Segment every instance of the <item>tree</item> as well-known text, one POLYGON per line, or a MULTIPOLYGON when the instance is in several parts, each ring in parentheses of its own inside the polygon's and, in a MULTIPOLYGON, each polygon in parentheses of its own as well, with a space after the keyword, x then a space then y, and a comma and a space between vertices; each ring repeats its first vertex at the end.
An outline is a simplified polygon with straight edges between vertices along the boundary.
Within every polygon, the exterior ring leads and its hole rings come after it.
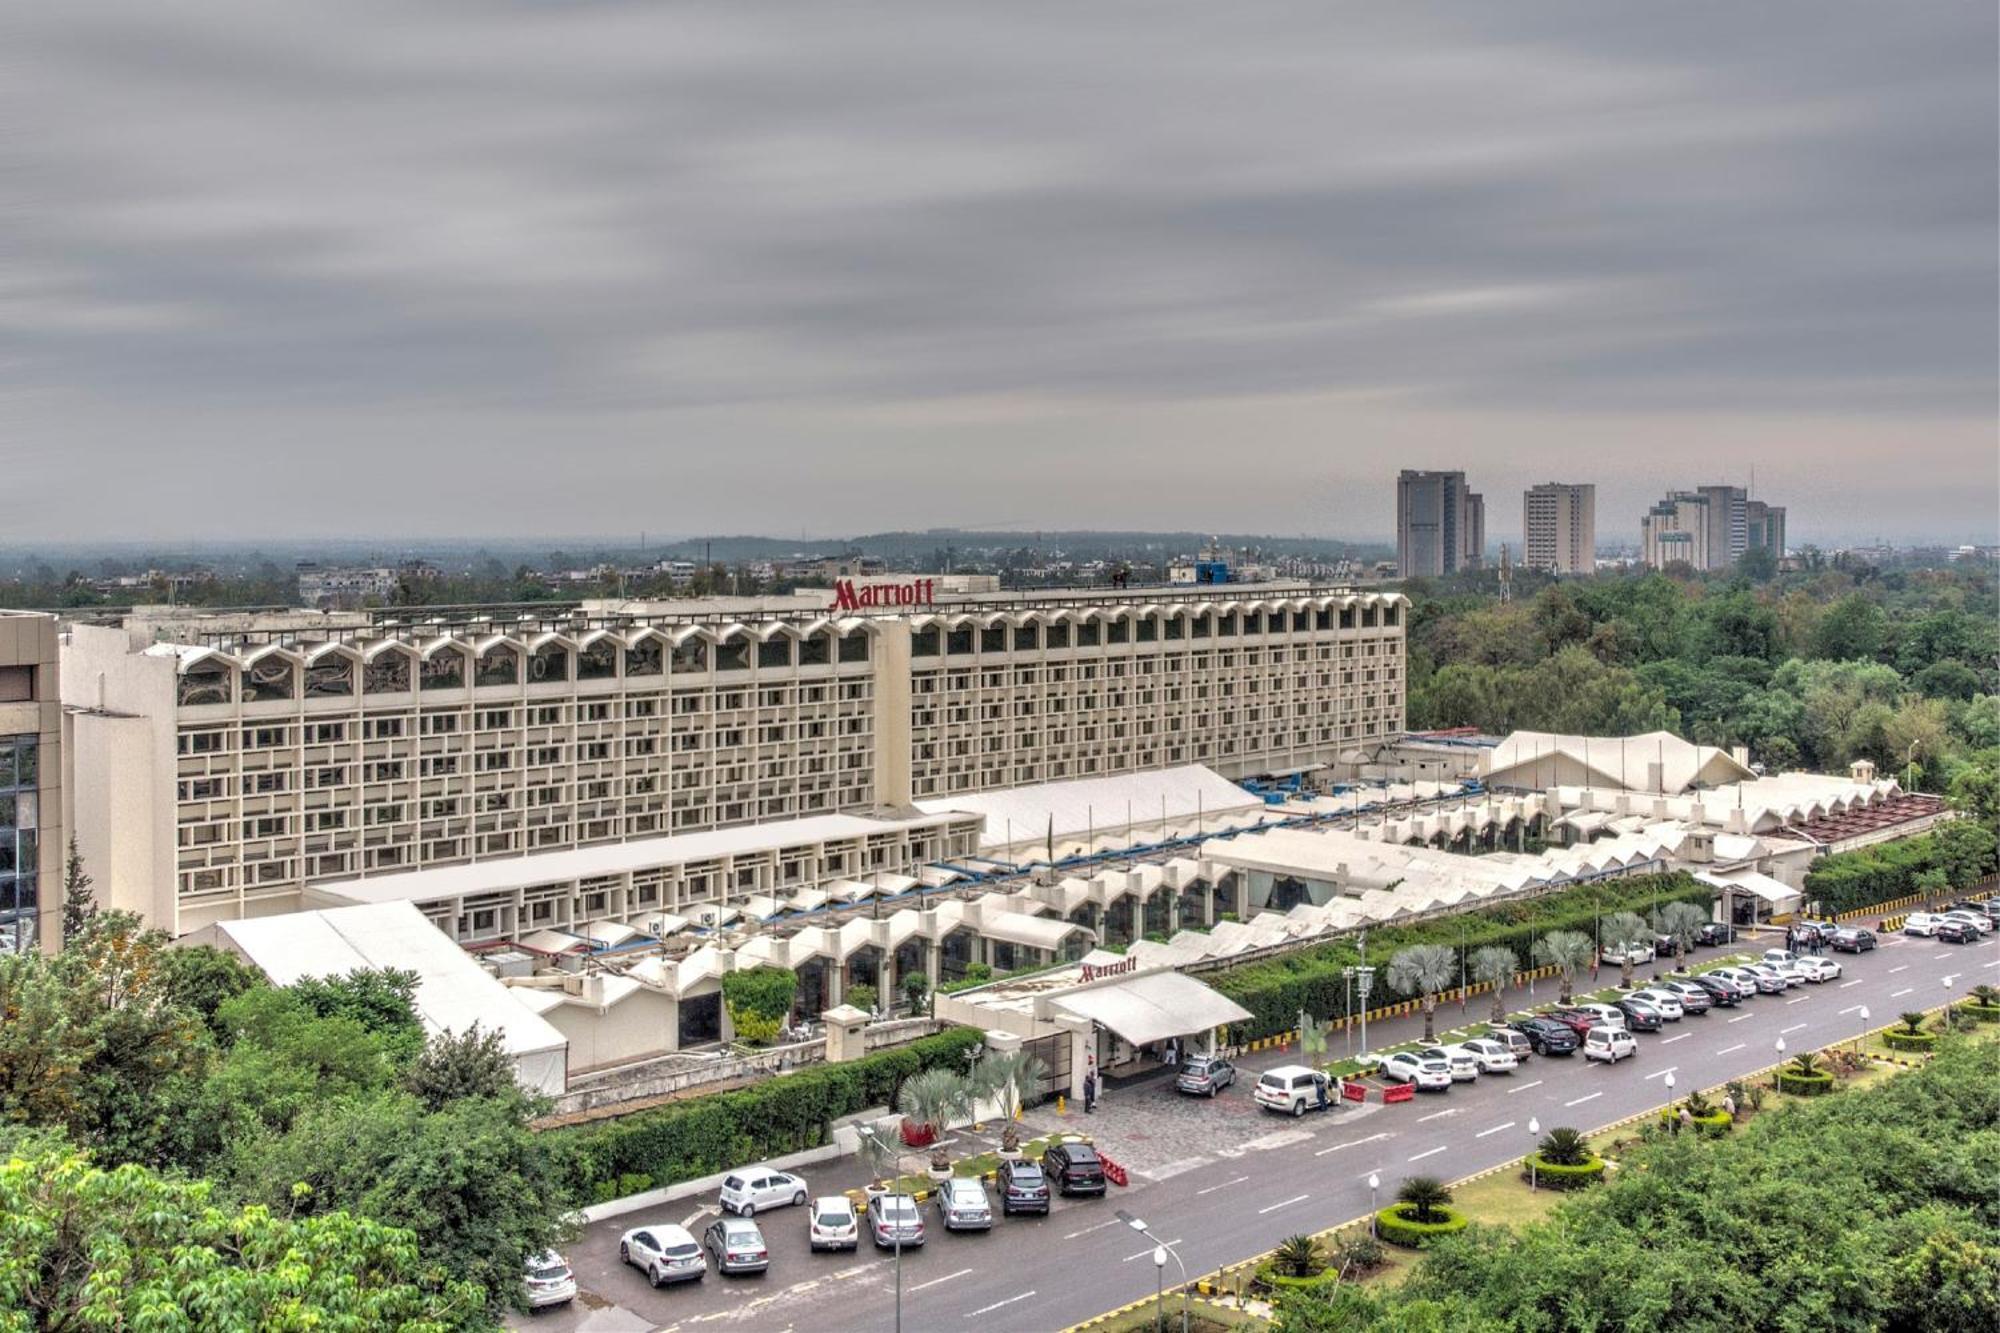
POLYGON ((1398 1203, 1412 1210, 1411 1220, 1426 1224, 1443 1220, 1440 1210, 1449 1205, 1453 1197, 1452 1190, 1434 1176, 1407 1176, 1399 1185, 1396 1196, 1398 1203))
POLYGON ((896 1109, 914 1123, 930 1130, 933 1136, 941 1137, 948 1131, 951 1119, 969 1116, 967 1079, 955 1071, 934 1068, 915 1075, 905 1081, 896 1102, 896 1109))
POLYGON ((80 936, 97 913, 98 908, 91 890, 93 879, 85 870, 74 832, 68 842, 64 871, 64 887, 61 912, 62 941, 65 947, 80 936))
POLYGON ((1519 961, 1513 950, 1502 946, 1483 946, 1472 953, 1467 964, 1473 981, 1492 987, 1492 1020, 1495 1025, 1504 1023, 1506 1015, 1506 987, 1518 968, 1519 961))
POLYGON ((1559 1000, 1566 1005, 1572 1001, 1574 977, 1579 969, 1589 963, 1594 954, 1594 946, 1590 937, 1575 931, 1558 930, 1552 931, 1536 940, 1532 951, 1537 962, 1557 969, 1560 979, 1559 1000))
POLYGON ((1560 1127, 1551 1130, 1538 1144, 1536 1154, 1544 1164, 1560 1166, 1582 1166, 1591 1156, 1587 1140, 1583 1134, 1574 1128, 1560 1127))
POLYGON ((1434 1041, 1436 1007, 1440 992, 1451 983, 1456 969, 1456 960, 1453 950, 1441 944, 1420 944, 1406 947, 1392 956, 1387 971, 1387 980, 1391 988, 1404 994, 1421 996, 1425 1021, 1424 1041, 1434 1041))
POLYGON ((1834 660, 1873 660, 1881 653, 1886 639, 1886 623, 1882 610, 1866 597, 1856 594, 1842 599, 1826 611, 1819 621, 1813 647, 1813 657, 1834 660))
POLYGON ((902 977, 900 984, 907 1006, 914 1012, 920 1012, 926 1008, 926 1001, 931 989, 929 976, 923 970, 914 970, 902 977))
POLYGON ((1708 914, 1694 904, 1685 902, 1673 902, 1665 905, 1658 912, 1655 924, 1659 933, 1673 938, 1677 960, 1683 958, 1688 950, 1693 947, 1697 934, 1709 919, 1708 914))
POLYGON ((1632 987, 1635 952, 1650 943, 1651 933, 1646 923, 1637 913, 1622 910, 1603 919, 1602 932, 1604 944, 1621 954, 1621 985, 1628 990, 1632 987))
POLYGON ((514 1062, 505 1049, 501 1031, 483 1030, 477 1022, 461 1034, 443 1032, 433 1035, 405 1075, 405 1086, 429 1111, 439 1111, 451 1102, 470 1097, 505 1099, 518 1093, 514 1062))
POLYGON ((0 1222, 7 1237, 5 1262, 0 1262, 0 1330, 82 1330, 88 1328, 315 1328, 353 1333, 393 1328, 410 1333, 442 1333, 485 1325, 483 1292, 450 1270, 425 1269, 411 1233, 344 1211, 293 1219, 261 1206, 238 1206, 217 1198, 213 1184, 166 1178, 133 1164, 103 1170, 74 1150, 57 1146, 0 1160, 0 1222))
POLYGON ((797 998, 797 976, 787 969, 764 965, 725 973, 722 981, 723 997, 737 1039, 755 1044, 767 1044, 776 1039, 782 1023, 789 1017, 797 998))

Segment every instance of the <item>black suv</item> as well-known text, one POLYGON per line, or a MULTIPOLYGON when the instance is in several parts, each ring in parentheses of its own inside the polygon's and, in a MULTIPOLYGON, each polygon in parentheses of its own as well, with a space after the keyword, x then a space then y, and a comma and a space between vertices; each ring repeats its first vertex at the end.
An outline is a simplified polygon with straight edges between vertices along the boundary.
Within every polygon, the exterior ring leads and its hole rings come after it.
POLYGON ((1555 1020, 1536 1016, 1517 1020, 1508 1025, 1513 1030, 1520 1033, 1527 1039, 1535 1055, 1566 1055, 1574 1053, 1580 1044, 1580 1038, 1570 1026, 1555 1020))
POLYGON ((1023 1160, 1002 1160, 997 1172, 997 1178, 1003 1215, 1008 1216, 1018 1213, 1037 1213, 1045 1215, 1050 1211, 1050 1190, 1047 1178, 1038 1162, 1023 1160))
POLYGON ((1104 1195, 1108 1188, 1101 1161, 1093 1148, 1082 1143, 1056 1143, 1044 1152, 1042 1162, 1043 1168, 1057 1192, 1063 1195, 1104 1195))
POLYGON ((1731 943, 1734 937, 1734 929, 1720 922, 1709 922, 1700 927, 1695 936, 1696 944, 1704 946, 1713 946, 1731 943))

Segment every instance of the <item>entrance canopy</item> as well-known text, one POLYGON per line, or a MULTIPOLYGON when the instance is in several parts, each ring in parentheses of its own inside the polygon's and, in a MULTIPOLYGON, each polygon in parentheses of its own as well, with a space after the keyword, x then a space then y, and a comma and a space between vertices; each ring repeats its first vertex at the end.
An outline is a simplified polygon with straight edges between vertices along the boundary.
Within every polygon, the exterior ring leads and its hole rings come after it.
POLYGON ((1135 1047, 1203 1032, 1224 1024, 1249 1020, 1252 1013, 1196 979, 1176 972, 1163 971, 1053 997, 1049 1003, 1065 1012, 1097 1022, 1135 1047))

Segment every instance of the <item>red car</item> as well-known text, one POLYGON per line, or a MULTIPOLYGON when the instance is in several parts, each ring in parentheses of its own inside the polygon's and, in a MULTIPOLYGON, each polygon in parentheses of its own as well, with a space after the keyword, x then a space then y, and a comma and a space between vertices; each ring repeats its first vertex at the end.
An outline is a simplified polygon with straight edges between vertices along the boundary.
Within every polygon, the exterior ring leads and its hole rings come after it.
POLYGON ((1600 1016, 1586 1011, 1575 1009, 1558 1009, 1551 1012, 1548 1017, 1571 1028, 1580 1039, 1593 1027, 1602 1024, 1600 1016))

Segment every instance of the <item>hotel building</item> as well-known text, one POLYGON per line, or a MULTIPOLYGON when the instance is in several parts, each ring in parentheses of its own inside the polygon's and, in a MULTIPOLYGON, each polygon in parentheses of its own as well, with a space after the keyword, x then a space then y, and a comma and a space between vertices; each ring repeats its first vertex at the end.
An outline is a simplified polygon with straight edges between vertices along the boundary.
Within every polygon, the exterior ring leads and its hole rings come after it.
POLYGON ((408 624, 389 617, 224 616, 69 627, 63 650, 63 688, 81 849, 106 899, 181 934, 216 921, 297 910, 310 886, 822 815, 904 812, 915 802, 1021 785, 1197 763, 1232 777, 1307 770, 1401 731, 1405 698, 1403 598, 1302 585, 1260 585, 1254 598, 1230 588, 1004 594, 831 612, 827 593, 723 603, 660 603, 455 613, 408 624))

